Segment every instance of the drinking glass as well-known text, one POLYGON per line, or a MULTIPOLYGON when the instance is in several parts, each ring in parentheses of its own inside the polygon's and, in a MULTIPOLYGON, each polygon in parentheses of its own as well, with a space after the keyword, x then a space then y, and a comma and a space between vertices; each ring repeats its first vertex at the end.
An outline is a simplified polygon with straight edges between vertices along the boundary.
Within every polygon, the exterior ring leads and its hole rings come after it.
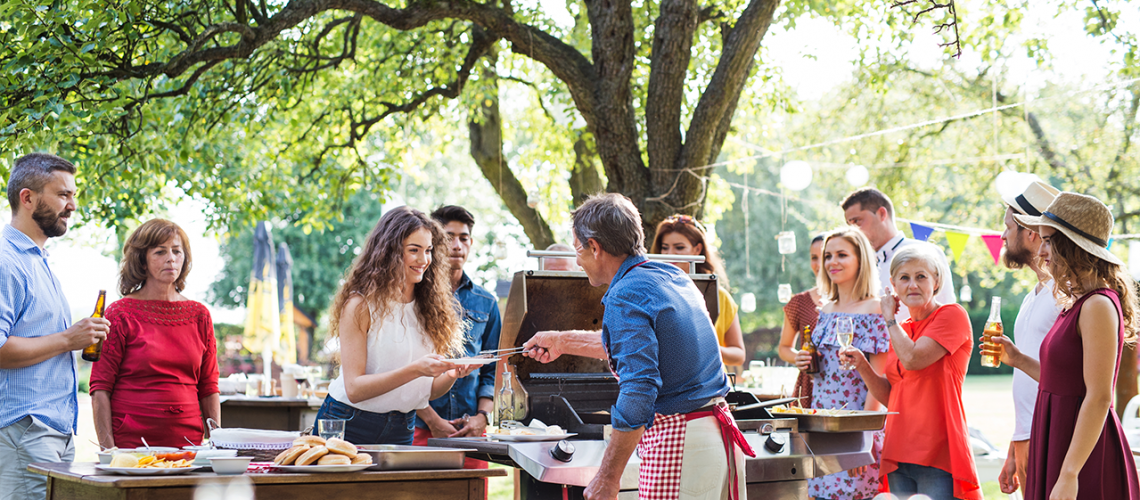
MULTIPOLYGON (((850 347, 853 341, 854 331, 852 318, 848 317, 838 317, 835 326, 837 339, 842 348, 845 349, 850 347)), ((841 362, 840 365, 843 370, 850 370, 855 367, 841 362)))
POLYGON ((318 433, 321 438, 328 439, 333 438, 344 439, 345 427, 345 420, 337 419, 320 419, 318 422, 318 433))

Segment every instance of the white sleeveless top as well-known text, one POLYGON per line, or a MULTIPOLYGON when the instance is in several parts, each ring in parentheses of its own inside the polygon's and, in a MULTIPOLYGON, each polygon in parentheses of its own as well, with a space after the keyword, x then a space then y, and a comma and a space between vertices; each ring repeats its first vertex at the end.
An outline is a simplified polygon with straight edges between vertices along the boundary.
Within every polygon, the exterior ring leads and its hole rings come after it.
MULTIPOLYGON (((394 303, 387 316, 379 319, 373 310, 370 329, 367 334, 366 374, 384 373, 401 368, 433 352, 430 346, 430 340, 424 336, 415 309, 415 300, 406 304, 394 303)), ((377 413, 385 413, 393 411, 408 412, 427 407, 433 381, 432 377, 420 377, 387 393, 360 402, 350 402, 347 396, 342 372, 329 386, 329 395, 340 402, 362 410, 377 413)))

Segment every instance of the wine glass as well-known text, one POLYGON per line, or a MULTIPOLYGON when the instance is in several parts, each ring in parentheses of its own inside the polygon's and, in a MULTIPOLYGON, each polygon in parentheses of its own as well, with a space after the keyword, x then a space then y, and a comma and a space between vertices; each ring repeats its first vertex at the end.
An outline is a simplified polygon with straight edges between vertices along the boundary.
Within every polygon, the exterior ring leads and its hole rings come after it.
MULTIPOLYGON (((853 342, 854 330, 852 318, 848 317, 839 317, 836 321, 835 327, 838 342, 843 349, 849 348, 853 342)), ((852 370, 854 366, 841 362, 840 367, 845 370, 852 370)))
POLYGON ((316 392, 317 386, 323 374, 323 367, 318 365, 304 367, 309 386, 310 395, 316 398, 316 392))
POLYGON ((297 385, 298 391, 298 398, 305 398, 304 385, 308 377, 306 371, 306 367, 298 367, 298 370, 294 371, 292 375, 297 385))

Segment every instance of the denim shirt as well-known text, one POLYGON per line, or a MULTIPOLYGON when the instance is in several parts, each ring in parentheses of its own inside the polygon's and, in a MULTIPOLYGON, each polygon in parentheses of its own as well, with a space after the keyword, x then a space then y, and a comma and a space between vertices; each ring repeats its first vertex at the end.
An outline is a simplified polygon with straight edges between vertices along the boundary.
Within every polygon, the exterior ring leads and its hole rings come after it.
MULTIPOLYGON (((0 232, 0 348, 12 337, 31 338, 43 337, 63 331, 71 326, 71 313, 59 281, 48 265, 46 251, 42 250, 26 235, 10 225, 5 225, 0 232)), ((8 426, 28 416, 32 416, 55 430, 65 434, 72 434, 77 424, 77 376, 74 352, 65 352, 31 366, 11 369, 0 367, 0 428, 8 426)))
MULTIPOLYGON (((498 349, 501 326, 501 322, 497 299, 490 292, 474 284, 464 272, 455 295, 462 308, 461 322, 465 331, 465 356, 474 356, 485 349, 498 349)), ((479 397, 493 399, 497 363, 490 363, 467 376, 456 381, 447 394, 431 401, 430 405, 442 419, 451 420, 460 418, 465 414, 472 416, 476 415, 479 397)), ((416 419, 416 427, 427 429, 427 424, 421 419, 416 419)))
POLYGON ((619 396, 611 411, 611 421, 614 429, 625 431, 651 426, 657 412, 664 415, 688 413, 707 405, 711 398, 727 395, 729 387, 721 359, 717 337, 702 294, 689 277, 673 264, 647 261, 643 254, 627 257, 602 299, 605 308, 602 330, 602 340, 619 381, 619 396))

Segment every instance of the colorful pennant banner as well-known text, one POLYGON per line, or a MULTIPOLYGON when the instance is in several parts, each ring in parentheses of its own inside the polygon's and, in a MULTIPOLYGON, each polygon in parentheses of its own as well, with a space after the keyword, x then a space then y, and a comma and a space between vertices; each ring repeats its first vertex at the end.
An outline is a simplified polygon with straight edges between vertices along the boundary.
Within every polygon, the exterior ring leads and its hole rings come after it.
POLYGON ((987 247, 993 259, 995 264, 998 264, 1000 259, 1002 244, 1002 240, 1000 235, 994 235, 988 234, 980 236, 987 247))
POLYGON ((927 241, 933 232, 934 228, 911 222, 910 224, 914 238, 915 239, 921 241, 927 241))
POLYGON ((962 253, 969 238, 969 234, 949 231, 945 231, 946 238, 951 250, 954 262, 959 262, 962 253))

